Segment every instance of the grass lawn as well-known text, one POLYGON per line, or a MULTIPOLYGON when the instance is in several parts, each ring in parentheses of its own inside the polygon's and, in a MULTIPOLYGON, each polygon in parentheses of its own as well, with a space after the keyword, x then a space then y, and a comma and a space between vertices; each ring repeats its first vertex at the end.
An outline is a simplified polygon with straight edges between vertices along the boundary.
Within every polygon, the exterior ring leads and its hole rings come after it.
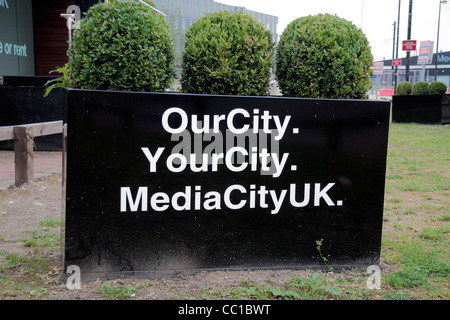
POLYGON ((382 260, 387 264, 395 266, 392 272, 385 275, 386 298, 411 299, 449 299, 449 289, 450 257, 449 253, 450 183, 450 127, 438 125, 398 124, 392 124, 390 132, 386 179, 386 185, 382 250, 382 260))

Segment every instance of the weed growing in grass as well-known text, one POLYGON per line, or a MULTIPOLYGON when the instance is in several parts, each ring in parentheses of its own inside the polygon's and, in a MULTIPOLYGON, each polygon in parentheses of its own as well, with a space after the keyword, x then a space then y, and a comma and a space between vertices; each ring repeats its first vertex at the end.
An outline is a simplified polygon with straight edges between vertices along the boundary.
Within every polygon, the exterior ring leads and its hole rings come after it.
POLYGON ((410 267, 406 267, 401 270, 393 273, 387 276, 385 281, 388 284, 395 287, 402 287, 400 288, 407 287, 427 286, 429 285, 428 281, 424 275, 416 270, 410 267))
POLYGON ((13 267, 15 267, 22 263, 26 261, 26 258, 22 257, 21 256, 14 253, 5 253, 6 261, 3 265, 0 265, 0 271, 2 271, 6 268, 13 267))
POLYGON ((30 230, 27 232, 31 233, 32 237, 31 239, 25 238, 27 239, 22 239, 22 243, 23 242, 25 246, 38 247, 38 246, 43 247, 58 247, 59 245, 60 235, 58 234, 46 233, 40 233, 34 230, 30 230))
POLYGON ((340 295, 340 291, 336 287, 327 285, 324 284, 320 274, 316 272, 310 278, 294 277, 287 283, 288 287, 300 289, 302 294, 302 298, 307 299, 319 299, 325 296, 331 297, 335 297, 340 295))
POLYGON ((61 226, 61 222, 60 220, 50 219, 45 219, 40 222, 40 225, 43 227, 59 227, 61 226))
POLYGON ((5 297, 15 297, 17 296, 29 298, 40 298, 48 294, 48 290, 46 287, 46 277, 52 269, 52 262, 48 258, 37 255, 38 256, 28 256, 24 257, 16 254, 9 253, 4 255, 6 259, 0 266, 0 296, 5 297))
POLYGON ((404 211, 405 212, 403 213, 407 215, 416 213, 416 210, 414 209, 407 209, 404 211))
POLYGON ((211 287, 205 288, 202 294, 202 298, 206 298, 209 296, 218 296, 229 299, 247 299, 270 300, 295 300, 300 299, 305 300, 328 299, 335 299, 339 297, 341 293, 339 289, 334 286, 328 284, 328 279, 321 277, 319 273, 315 272, 311 277, 307 278, 296 276, 286 281, 282 287, 278 286, 274 286, 268 279, 268 284, 256 284, 252 279, 246 279, 240 282, 240 286, 220 293, 214 292, 211 287))
POLYGON ((443 240, 447 233, 448 233, 448 229, 442 228, 424 228, 419 232, 418 236, 423 239, 428 240, 443 240))
POLYGON ((97 291, 104 299, 109 300, 127 300, 133 297, 138 289, 135 288, 127 285, 123 285, 113 286, 108 282, 107 282, 103 284, 102 285, 97 291))
POLYGON ((397 292, 385 294, 384 297, 385 299, 390 300, 412 300, 413 298, 411 294, 407 292, 401 291, 397 291, 397 292))

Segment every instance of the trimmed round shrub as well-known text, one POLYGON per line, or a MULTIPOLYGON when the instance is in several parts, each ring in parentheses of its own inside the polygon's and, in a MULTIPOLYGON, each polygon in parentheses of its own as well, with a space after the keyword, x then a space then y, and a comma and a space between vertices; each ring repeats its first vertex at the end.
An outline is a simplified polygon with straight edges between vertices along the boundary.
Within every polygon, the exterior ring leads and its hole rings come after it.
POLYGON ((181 78, 182 91, 189 93, 235 95, 250 95, 257 96, 269 94, 269 85, 274 46, 271 33, 260 23, 250 15, 241 13, 234 13, 227 11, 223 11, 205 15, 190 26, 185 35, 185 49, 183 55, 181 78))
POLYGON ((413 85, 411 93, 413 95, 424 95, 429 94, 429 85, 427 82, 423 81, 418 81, 420 82, 417 82, 413 85))
POLYGON ((296 19, 290 23, 281 35, 277 50, 276 63, 276 74, 279 86, 284 96, 323 98, 365 98, 370 86, 370 70, 373 64, 373 58, 368 40, 361 30, 350 22, 337 16, 328 14, 319 14, 296 19))
POLYGON ((108 3, 99 3, 91 7, 77 29, 75 29, 73 39, 68 51, 68 68, 69 86, 79 88, 105 90, 141 91, 163 91, 170 86, 175 75, 173 45, 169 33, 169 29, 162 16, 154 12, 148 6, 135 2, 113 0, 108 3))
POLYGON ((429 93, 432 94, 445 94, 447 91, 447 86, 445 83, 438 81, 432 81, 429 87, 429 93))
POLYGON ((399 95, 410 95, 412 90, 412 85, 410 82, 406 81, 402 81, 397 87, 396 90, 396 94, 399 95))

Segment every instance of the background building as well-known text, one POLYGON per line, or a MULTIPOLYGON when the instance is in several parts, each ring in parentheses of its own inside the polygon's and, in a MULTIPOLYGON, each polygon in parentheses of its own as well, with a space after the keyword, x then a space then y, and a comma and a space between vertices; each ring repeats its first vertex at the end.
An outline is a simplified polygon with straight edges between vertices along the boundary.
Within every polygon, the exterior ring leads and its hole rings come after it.
MULTIPOLYGON (((49 72, 63 66, 67 61, 68 37, 68 31, 65 18, 61 17, 61 13, 66 13, 69 6, 75 5, 80 8, 81 16, 93 5, 101 0, 0 0, 0 76, 49 76, 49 72)), ((274 43, 278 38, 277 31, 278 17, 248 10, 243 7, 230 6, 210 0, 153 0, 158 10, 166 14, 166 20, 171 28, 174 39, 177 58, 180 59, 183 46, 184 33, 191 24, 206 13, 227 10, 234 12, 242 11, 251 15, 266 26, 272 32, 274 43)))
POLYGON ((248 10, 244 7, 234 6, 228 5, 210 0, 153 0, 157 10, 166 14, 166 20, 169 25, 174 41, 176 63, 176 67, 179 73, 182 60, 182 54, 184 46, 184 36, 189 27, 197 20, 206 14, 221 11, 242 12, 250 15, 263 24, 272 34, 272 39, 275 44, 278 40, 277 28, 278 22, 278 17, 264 13, 248 10))
POLYGON ((182 43, 180 40, 188 28, 198 19, 204 15, 209 13, 221 11, 242 12, 250 15, 260 22, 272 33, 274 42, 276 43, 278 39, 277 29, 278 21, 278 17, 263 13, 248 10, 244 7, 233 6, 224 4, 210 0, 155 0, 156 8, 167 15, 167 21, 173 31, 178 38, 178 40, 176 47, 176 51, 179 52, 182 50, 182 43))
MULTIPOLYGON (((445 52, 434 53, 427 64, 419 64, 418 62, 419 56, 410 56, 409 81, 413 84, 419 81, 425 81, 429 83, 435 80, 435 73, 436 75, 436 80, 444 83, 450 88, 450 51, 445 52), (437 69, 436 66, 436 61, 437 63, 437 69)), ((392 59, 380 61, 383 65, 382 74, 372 74, 372 80, 373 86, 380 88, 394 88, 395 76, 396 70, 398 70, 398 75, 397 84, 406 80, 406 58, 401 58, 401 65, 396 67, 392 65, 392 59)))

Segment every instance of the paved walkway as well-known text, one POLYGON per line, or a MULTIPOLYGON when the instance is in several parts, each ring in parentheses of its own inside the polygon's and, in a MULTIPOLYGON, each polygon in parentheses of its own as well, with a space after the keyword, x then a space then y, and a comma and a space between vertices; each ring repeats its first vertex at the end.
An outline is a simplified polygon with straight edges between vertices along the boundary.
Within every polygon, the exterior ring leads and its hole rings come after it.
MULTIPOLYGON (((34 173, 35 179, 40 177, 49 175, 55 173, 62 173, 62 152, 41 152, 34 152, 34 173)), ((14 155, 14 151, 4 151, 0 150, 0 190, 4 189, 9 187, 15 183, 15 172, 14 155)))

